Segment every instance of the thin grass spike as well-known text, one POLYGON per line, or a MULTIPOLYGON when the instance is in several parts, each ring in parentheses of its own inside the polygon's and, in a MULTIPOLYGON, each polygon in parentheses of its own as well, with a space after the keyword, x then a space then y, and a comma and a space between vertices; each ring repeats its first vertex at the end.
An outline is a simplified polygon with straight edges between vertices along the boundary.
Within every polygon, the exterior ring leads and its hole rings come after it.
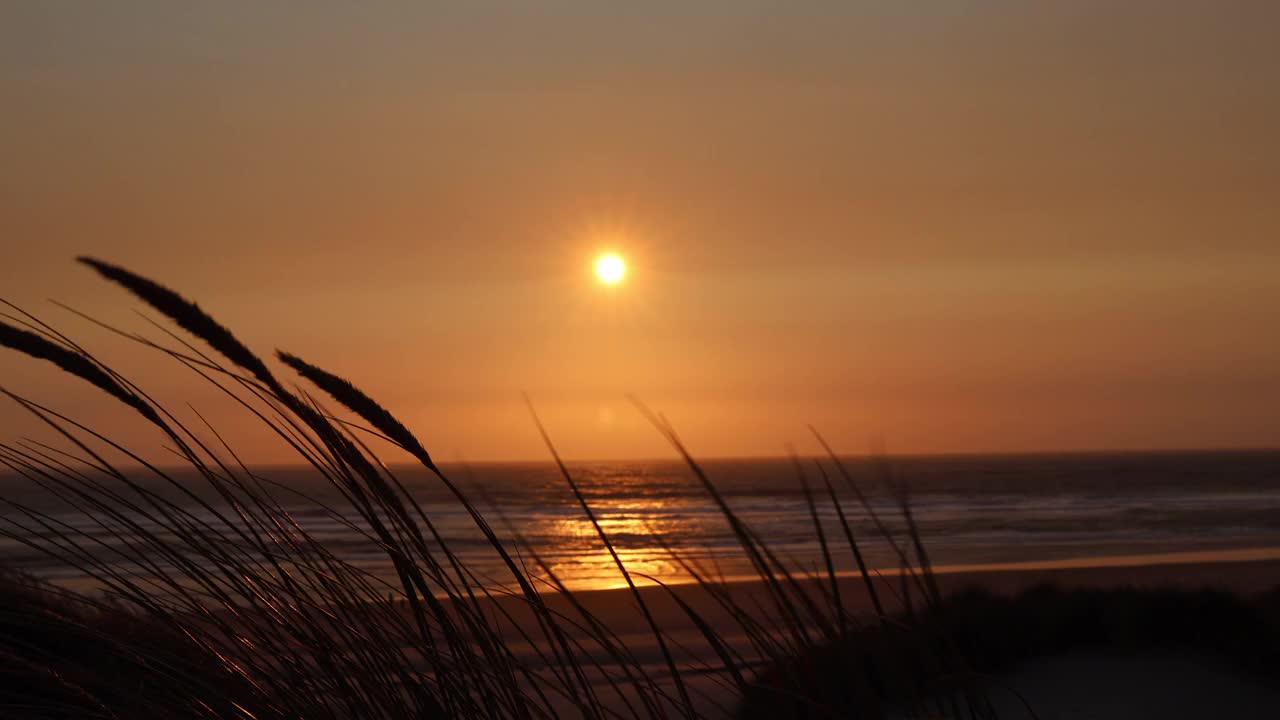
POLYGON ((276 381, 263 362, 234 336, 230 331, 207 314, 194 302, 187 300, 177 293, 149 279, 117 266, 90 257, 79 257, 77 261, 92 268, 104 277, 124 287, 138 297, 171 319, 184 329, 202 339, 226 358, 249 371, 256 377, 273 388, 277 387, 276 381))
POLYGON ((363 418, 396 443, 411 453, 428 468, 434 469, 435 465, 426 450, 415 436, 387 410, 347 380, 311 364, 292 354, 277 350, 277 357, 283 362, 350 410, 363 418))
POLYGON ((101 389, 136 410, 153 423, 162 424, 155 410, 133 393, 125 389, 107 373, 81 354, 67 349, 37 334, 0 322, 0 346, 7 347, 35 358, 45 360, 101 389))

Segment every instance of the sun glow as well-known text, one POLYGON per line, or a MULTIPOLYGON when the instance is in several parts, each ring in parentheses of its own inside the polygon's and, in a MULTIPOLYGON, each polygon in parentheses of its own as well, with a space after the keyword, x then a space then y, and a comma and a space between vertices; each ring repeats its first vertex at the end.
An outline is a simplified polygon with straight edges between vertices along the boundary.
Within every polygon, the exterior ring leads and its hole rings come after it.
POLYGON ((627 269, 624 259, 616 253, 605 253, 598 257, 594 266, 595 273, 599 281, 607 285, 616 285, 624 279, 627 269))

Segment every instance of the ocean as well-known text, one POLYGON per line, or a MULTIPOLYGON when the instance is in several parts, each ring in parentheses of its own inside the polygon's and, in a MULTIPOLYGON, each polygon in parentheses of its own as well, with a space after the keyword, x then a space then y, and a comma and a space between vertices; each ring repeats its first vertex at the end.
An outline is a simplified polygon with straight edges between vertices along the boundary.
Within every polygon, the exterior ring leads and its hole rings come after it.
MULTIPOLYGON (((874 511, 901 542, 905 531, 896 488, 906 488, 911 509, 932 563, 941 569, 1009 564, 1093 563, 1126 556, 1246 556, 1250 553, 1280 553, 1280 451, 1226 451, 904 457, 889 459, 893 482, 865 457, 844 461, 874 511)), ((688 581, 669 549, 711 576, 750 577, 752 570, 722 514, 685 465, 677 461, 573 462, 569 467, 630 570, 671 582, 688 581)), ((511 538, 514 532, 570 587, 581 589, 616 587, 623 580, 556 468, 548 463, 503 463, 444 468, 474 498, 500 536, 511 538)), ((702 465, 738 516, 786 562, 805 572, 822 568, 821 546, 792 459, 709 460, 702 465)), ((54 520, 42 528, 10 504, 0 510, 0 556, 4 564, 68 586, 92 585, 84 573, 38 549, 71 527, 92 538, 93 553, 127 565, 127 541, 110 522, 68 506, 13 472, 0 475, 0 498, 46 513, 54 520)), ((300 525, 340 557, 384 579, 393 576, 389 559, 360 532, 367 527, 341 495, 311 469, 268 467, 254 471, 282 488, 275 496, 300 525)), ((857 568, 822 480, 826 472, 871 567, 892 573, 901 563, 849 486, 828 461, 801 459, 837 569, 849 573, 857 568)), ((466 513, 437 480, 419 468, 392 468, 468 567, 497 585, 509 585, 509 577, 466 513)), ((172 476, 215 506, 221 502, 187 469, 172 476)), ((137 475, 141 484, 162 489, 160 480, 137 475)), ((144 527, 166 532, 141 516, 132 516, 144 527)), ((528 551, 517 554, 538 575, 528 551)), ((176 492, 163 490, 170 498, 195 506, 176 492)))

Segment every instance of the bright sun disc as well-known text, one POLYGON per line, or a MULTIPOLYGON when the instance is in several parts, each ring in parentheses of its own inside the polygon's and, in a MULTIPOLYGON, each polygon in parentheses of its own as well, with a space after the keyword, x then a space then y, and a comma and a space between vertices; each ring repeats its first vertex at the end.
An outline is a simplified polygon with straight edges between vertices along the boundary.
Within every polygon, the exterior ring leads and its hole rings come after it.
POLYGON ((624 277, 626 273, 626 265, 622 257, 614 253, 607 253, 600 256, 595 263, 595 272, 598 279, 603 283, 611 285, 619 283, 624 277))

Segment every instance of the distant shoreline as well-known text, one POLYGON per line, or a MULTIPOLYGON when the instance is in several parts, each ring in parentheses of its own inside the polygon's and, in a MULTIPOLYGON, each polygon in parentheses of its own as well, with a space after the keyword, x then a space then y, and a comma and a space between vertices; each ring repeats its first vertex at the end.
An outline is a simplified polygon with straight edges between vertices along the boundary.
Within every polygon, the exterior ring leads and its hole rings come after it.
MULTIPOLYGON (((1277 570, 1272 585, 1280 585, 1280 546, 1217 549, 1160 553, 1090 556, 1037 561, 936 565, 931 568, 938 576, 957 576, 996 573, 1033 573, 1063 571, 1081 571, 1115 569, 1139 569, 1172 566, 1209 566, 1221 564, 1230 565, 1240 563, 1276 563, 1277 570)), ((900 576, 904 571, 899 568, 873 568, 872 572, 886 578, 900 576)), ((760 578, 749 576, 725 577, 726 584, 759 583, 760 578)), ((618 586, 574 590, 575 594, 589 592, 605 592, 627 588, 620 578, 618 586)), ((693 579, 680 577, 671 579, 659 578, 668 586, 679 586, 693 584, 693 579)), ((862 578, 858 570, 842 570, 835 573, 841 581, 862 578)), ((636 578, 637 584, 651 585, 644 580, 636 578)))
MULTIPOLYGON (((1111 588, 1132 585, 1136 587, 1198 589, 1207 587, 1248 595, 1280 589, 1280 546, 1256 547, 1066 558, 1037 561, 936 565, 931 568, 944 593, 977 587, 997 592, 1013 592, 1041 584, 1062 584, 1066 587, 1111 588)), ((702 594, 697 581, 685 575, 658 578, 662 585, 635 574, 632 580, 650 603, 649 594, 668 595, 666 588, 682 595, 702 594)), ((858 570, 839 570, 834 573, 852 612, 869 611, 862 576, 858 570)), ((577 598, 618 596, 605 605, 633 606, 626 583, 620 576, 616 585, 589 587, 569 585, 568 590, 577 598)), ((709 579, 730 592, 763 589, 763 580, 757 576, 733 575, 709 579)), ((902 568, 873 568, 869 571, 891 596, 901 585, 902 568)), ((795 575, 801 585, 821 584, 824 588, 830 580, 824 573, 810 577, 795 575)), ((534 583, 546 599, 563 597, 561 592, 542 583, 534 583)), ((603 616, 614 615, 617 609, 593 608, 603 616)), ((443 591, 435 596, 443 600, 449 598, 443 591)), ((514 585, 505 589, 518 596, 514 585)))

